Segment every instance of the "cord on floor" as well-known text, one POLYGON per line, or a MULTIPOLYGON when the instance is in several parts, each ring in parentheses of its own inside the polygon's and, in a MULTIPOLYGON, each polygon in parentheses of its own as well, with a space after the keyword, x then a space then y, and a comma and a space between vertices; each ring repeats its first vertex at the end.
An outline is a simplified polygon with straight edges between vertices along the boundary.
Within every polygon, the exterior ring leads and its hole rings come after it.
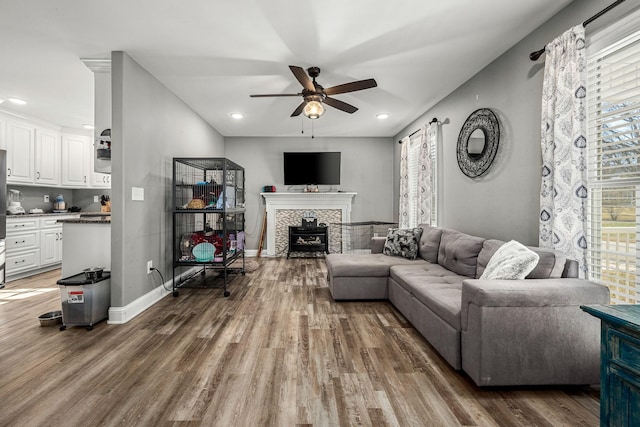
POLYGON ((167 289, 163 276, 160 271, 156 268, 155 267, 151 267, 150 270, 152 271, 156 271, 160 277, 161 278, 161 282, 163 287, 166 291, 171 291, 171 289, 167 289))

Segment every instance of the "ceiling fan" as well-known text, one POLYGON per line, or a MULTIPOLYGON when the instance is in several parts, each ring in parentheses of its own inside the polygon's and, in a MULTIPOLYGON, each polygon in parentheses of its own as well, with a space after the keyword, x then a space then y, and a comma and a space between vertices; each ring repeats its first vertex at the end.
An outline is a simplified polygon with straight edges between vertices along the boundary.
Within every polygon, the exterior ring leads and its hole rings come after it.
POLYGON ((302 96, 304 100, 292 113, 291 117, 299 116, 302 112, 306 116, 313 119, 319 118, 324 112, 323 103, 345 112, 352 114, 359 109, 352 105, 331 97, 334 95, 377 87, 377 82, 373 79, 369 79, 351 82, 331 87, 326 89, 315 81, 320 73, 320 68, 316 67, 311 67, 307 69, 308 75, 301 67, 289 65, 289 67, 293 74, 303 87, 302 92, 294 94, 264 94, 250 95, 250 97, 271 97, 294 96, 302 96))

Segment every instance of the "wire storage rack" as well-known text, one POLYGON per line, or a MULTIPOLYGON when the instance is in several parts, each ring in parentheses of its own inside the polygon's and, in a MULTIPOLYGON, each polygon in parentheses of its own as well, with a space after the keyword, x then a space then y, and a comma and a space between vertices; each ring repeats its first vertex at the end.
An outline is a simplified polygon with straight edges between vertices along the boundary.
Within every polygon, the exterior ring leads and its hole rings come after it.
POLYGON ((226 158, 173 158, 173 297, 179 296, 178 287, 217 287, 221 281, 225 298, 231 294, 227 288, 230 273, 245 274, 244 231, 245 211, 245 177, 244 168, 226 158), (211 280, 195 280, 197 275, 205 276, 208 269, 213 273, 211 280))

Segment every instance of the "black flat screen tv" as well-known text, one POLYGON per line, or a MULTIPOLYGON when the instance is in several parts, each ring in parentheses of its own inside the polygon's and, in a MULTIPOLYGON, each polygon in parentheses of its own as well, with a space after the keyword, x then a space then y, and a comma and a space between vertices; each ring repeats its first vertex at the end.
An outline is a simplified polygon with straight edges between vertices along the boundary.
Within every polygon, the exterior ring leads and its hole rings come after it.
POLYGON ((341 152, 284 152, 284 185, 307 185, 311 184, 320 185, 340 185, 340 174, 341 152))

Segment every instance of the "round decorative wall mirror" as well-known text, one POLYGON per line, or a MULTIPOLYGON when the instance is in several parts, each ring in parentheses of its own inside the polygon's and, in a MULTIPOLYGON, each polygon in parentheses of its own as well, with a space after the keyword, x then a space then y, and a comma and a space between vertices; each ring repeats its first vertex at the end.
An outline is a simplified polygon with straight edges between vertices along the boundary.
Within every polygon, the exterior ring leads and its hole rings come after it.
POLYGON ((469 116, 463 125, 458 138, 457 145, 457 159, 459 167, 464 174, 472 178, 478 177, 486 173, 495 158, 497 151, 499 142, 500 134, 499 124, 496 115, 489 109, 483 108, 475 111, 469 116))

